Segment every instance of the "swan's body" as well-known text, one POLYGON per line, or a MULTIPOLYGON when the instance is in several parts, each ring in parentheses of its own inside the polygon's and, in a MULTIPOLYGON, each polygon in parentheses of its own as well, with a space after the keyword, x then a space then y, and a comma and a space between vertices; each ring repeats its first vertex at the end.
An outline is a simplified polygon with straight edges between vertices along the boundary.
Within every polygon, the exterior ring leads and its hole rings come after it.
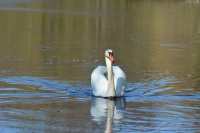
POLYGON ((124 95, 124 93, 126 86, 126 76, 122 69, 120 67, 116 66, 112 66, 112 65, 114 61, 112 50, 109 49, 105 51, 105 56, 106 66, 99 66, 93 70, 92 74, 91 75, 91 83, 93 90, 93 94, 94 96, 107 97, 120 97, 124 95), (109 53, 109 55, 106 54, 109 53))

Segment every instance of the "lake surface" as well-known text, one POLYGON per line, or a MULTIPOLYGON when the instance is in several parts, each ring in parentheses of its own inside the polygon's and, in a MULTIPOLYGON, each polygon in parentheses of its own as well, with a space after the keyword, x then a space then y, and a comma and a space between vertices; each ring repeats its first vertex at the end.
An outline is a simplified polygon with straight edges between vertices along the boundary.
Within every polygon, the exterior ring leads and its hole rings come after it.
POLYGON ((40 0, 9 0, 0 2, 0 95, 0 133, 45 133, 66 132, 81 133, 93 133, 112 132, 117 133, 138 132, 153 133, 161 132, 168 133, 183 132, 196 133, 200 131, 200 0, 194 0, 159 1, 151 0, 147 1, 139 0, 40 0), (128 86, 124 98, 113 100, 91 97, 90 74, 95 67, 100 64, 104 64, 103 53, 106 48, 113 48, 116 59, 116 63, 126 72, 128 79, 128 86))

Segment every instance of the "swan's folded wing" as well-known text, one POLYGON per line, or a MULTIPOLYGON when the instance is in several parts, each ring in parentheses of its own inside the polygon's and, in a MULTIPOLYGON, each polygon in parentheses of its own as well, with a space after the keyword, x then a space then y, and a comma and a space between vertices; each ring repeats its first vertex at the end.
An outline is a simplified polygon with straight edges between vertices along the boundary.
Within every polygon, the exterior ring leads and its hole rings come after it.
POLYGON ((122 69, 121 68, 117 66, 113 66, 114 77, 115 83, 116 95, 119 96, 123 96, 124 94, 124 93, 126 86, 126 76, 122 69))
POLYGON ((115 76, 124 78, 125 80, 126 78, 126 76, 123 70, 118 66, 113 66, 113 69, 115 76))
POLYGON ((94 69, 91 75, 91 83, 93 91, 93 95, 98 96, 102 96, 106 95, 107 81, 106 76, 105 78, 104 74, 106 70, 106 67, 102 66, 99 66, 95 69, 94 69))

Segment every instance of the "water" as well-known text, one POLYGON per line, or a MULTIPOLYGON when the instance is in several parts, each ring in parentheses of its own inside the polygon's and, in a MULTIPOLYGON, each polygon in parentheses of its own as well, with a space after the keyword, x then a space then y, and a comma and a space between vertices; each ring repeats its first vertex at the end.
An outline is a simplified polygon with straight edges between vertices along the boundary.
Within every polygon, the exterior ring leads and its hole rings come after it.
POLYGON ((119 133, 136 132, 147 132, 151 133, 164 132, 186 132, 195 133, 200 131, 200 59, 200 0, 161 1, 113 0, 106 1, 104 0, 59 0, 55 1, 47 0, 8 0, 6 1, 0 1, 0 112, 0 132, 6 133, 37 132, 41 133, 46 132, 50 133, 59 132, 81 132, 90 133, 115 132, 119 133), (125 94, 125 97, 114 100, 92 97, 90 82, 90 75, 92 70, 99 64, 104 64, 103 53, 105 48, 112 48, 115 54, 117 63, 123 68, 127 75, 128 79, 128 87, 125 94))

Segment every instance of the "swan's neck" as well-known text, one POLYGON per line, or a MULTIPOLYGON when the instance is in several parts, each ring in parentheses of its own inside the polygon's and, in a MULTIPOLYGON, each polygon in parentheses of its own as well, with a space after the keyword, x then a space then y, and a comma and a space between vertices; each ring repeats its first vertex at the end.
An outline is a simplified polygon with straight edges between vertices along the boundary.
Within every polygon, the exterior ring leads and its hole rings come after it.
POLYGON ((107 74, 108 83, 107 86, 108 87, 107 94, 109 96, 115 96, 115 91, 114 80, 114 76, 113 69, 111 61, 107 58, 104 60, 106 60, 107 74))

